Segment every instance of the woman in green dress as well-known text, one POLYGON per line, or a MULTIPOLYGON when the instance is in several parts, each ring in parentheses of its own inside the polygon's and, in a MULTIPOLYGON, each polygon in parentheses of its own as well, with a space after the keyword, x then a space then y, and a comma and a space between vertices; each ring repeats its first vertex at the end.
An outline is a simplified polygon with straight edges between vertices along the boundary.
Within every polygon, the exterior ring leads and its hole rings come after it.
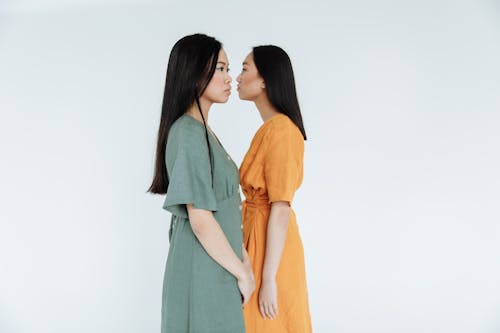
POLYGON ((172 214, 169 234, 170 244, 166 266, 163 290, 161 326, 161 333, 240 333, 245 332, 242 308, 249 298, 255 286, 251 265, 246 252, 242 245, 241 199, 239 191, 239 179, 237 167, 207 124, 209 109, 213 103, 225 103, 229 97, 231 86, 231 78, 228 73, 228 59, 219 41, 202 33, 183 37, 174 45, 169 59, 158 138, 154 179, 149 191, 158 194, 167 194, 163 207, 172 214))

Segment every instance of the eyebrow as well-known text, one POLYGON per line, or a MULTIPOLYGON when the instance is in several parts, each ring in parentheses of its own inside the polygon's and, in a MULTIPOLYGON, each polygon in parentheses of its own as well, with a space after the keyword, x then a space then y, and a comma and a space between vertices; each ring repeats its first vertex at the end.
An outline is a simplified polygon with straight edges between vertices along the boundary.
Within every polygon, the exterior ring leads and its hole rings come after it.
POLYGON ((241 63, 244 65, 248 65, 248 63, 246 62, 241 63))
POLYGON ((220 64, 218 63, 225 65, 226 65, 226 63, 222 61, 218 61, 217 63, 220 64))

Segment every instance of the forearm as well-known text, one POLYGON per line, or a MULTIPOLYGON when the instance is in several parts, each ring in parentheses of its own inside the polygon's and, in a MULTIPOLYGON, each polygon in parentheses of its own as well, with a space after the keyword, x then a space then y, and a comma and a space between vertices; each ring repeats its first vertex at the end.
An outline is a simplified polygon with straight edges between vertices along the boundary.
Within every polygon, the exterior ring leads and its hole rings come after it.
POLYGON ((286 240, 287 233, 290 214, 290 207, 287 202, 276 202, 272 204, 269 219, 267 230, 266 248, 266 252, 263 269, 263 281, 275 279, 281 259, 286 240))
POLYGON ((188 205, 188 212, 189 218, 193 232, 203 247, 209 255, 212 258, 220 265, 228 271, 234 276, 239 279, 244 273, 244 269, 242 261, 235 253, 220 226, 215 219, 212 213, 208 211, 194 208, 190 205, 188 205))

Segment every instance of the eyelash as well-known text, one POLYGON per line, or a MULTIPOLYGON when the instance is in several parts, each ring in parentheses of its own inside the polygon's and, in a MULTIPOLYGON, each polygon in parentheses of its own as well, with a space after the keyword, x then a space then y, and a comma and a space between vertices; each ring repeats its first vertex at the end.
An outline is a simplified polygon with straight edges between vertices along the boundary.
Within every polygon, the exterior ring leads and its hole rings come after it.
MULTIPOLYGON (((223 72, 224 71, 224 67, 220 67, 216 69, 220 71, 223 72)), ((230 71, 229 67, 227 70, 228 74, 230 71)))

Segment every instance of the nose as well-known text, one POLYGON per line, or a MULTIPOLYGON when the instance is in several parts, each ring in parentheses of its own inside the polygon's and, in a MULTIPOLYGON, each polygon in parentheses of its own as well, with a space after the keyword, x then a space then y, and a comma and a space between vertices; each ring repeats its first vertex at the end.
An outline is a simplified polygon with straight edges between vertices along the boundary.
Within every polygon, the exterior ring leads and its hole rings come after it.
POLYGON ((226 76, 226 80, 224 80, 228 83, 231 83, 232 82, 232 78, 228 73, 226 76))
POLYGON ((236 81, 239 83, 241 82, 241 75, 240 73, 237 77, 236 81))

